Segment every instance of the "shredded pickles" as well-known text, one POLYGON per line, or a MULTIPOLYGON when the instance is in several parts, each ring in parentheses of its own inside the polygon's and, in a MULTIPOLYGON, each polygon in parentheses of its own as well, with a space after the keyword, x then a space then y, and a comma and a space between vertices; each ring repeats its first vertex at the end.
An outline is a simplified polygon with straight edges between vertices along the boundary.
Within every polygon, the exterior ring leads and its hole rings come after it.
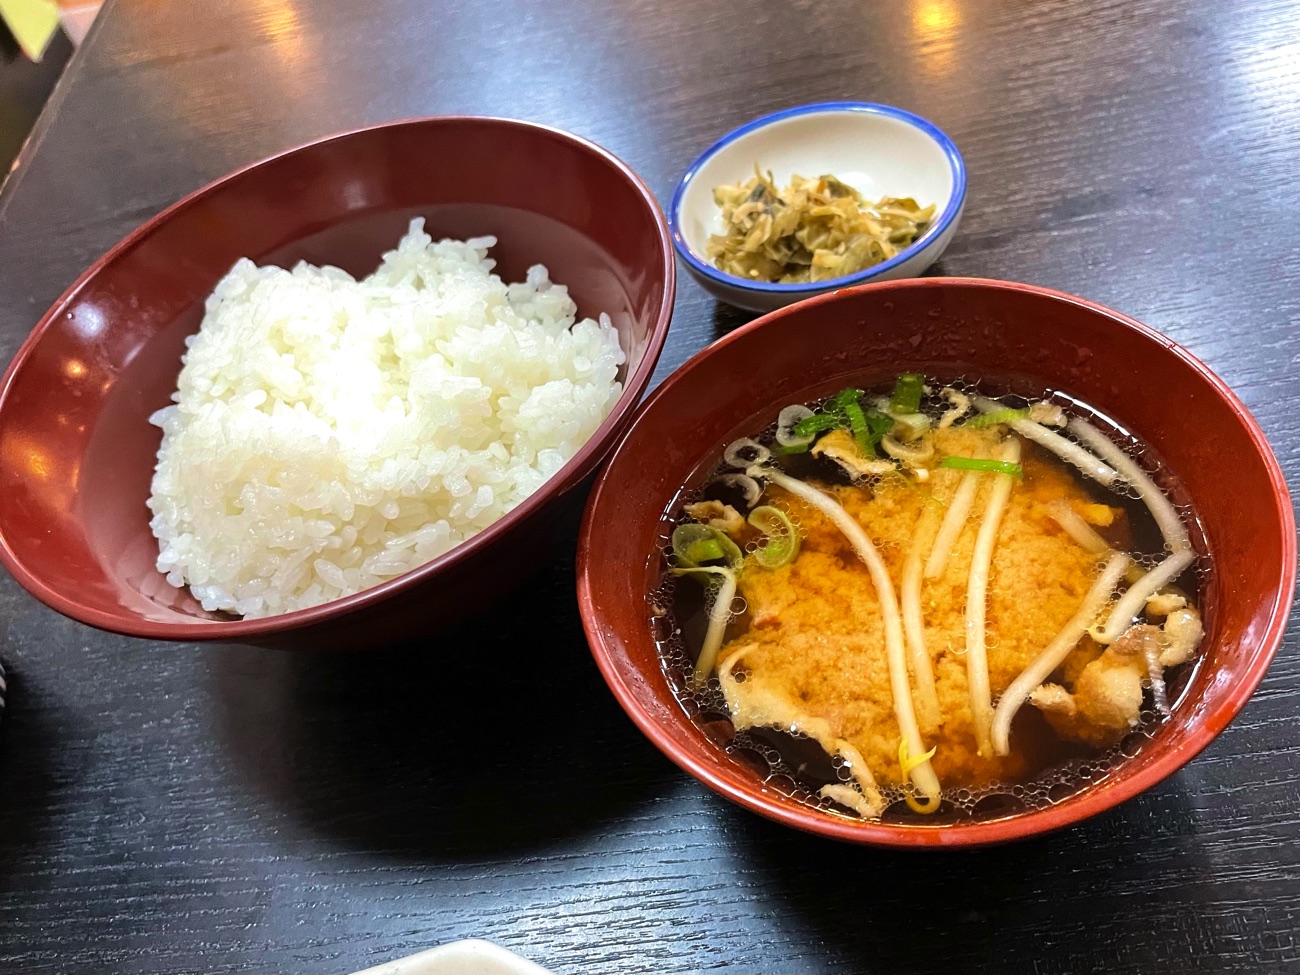
POLYGON ((795 174, 788 188, 778 189, 770 172, 763 174, 755 166, 755 176, 746 182, 714 188, 714 201, 721 207, 726 233, 709 237, 707 255, 721 271, 743 278, 774 283, 810 283, 842 277, 886 261, 916 241, 933 219, 935 206, 921 207, 914 199, 885 197, 874 203, 866 203, 858 191, 829 174, 809 179, 795 174))

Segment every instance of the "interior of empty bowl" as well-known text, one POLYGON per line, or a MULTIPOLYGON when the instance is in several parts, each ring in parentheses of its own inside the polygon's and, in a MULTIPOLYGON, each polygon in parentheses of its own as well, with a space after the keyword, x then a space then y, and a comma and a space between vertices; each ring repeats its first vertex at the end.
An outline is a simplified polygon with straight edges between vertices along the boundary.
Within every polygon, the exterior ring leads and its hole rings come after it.
POLYGON ((795 174, 809 177, 832 174, 873 201, 885 196, 915 198, 921 206, 936 205, 930 232, 936 231, 957 187, 954 160, 922 120, 911 121, 901 113, 845 108, 827 108, 814 111, 796 110, 761 119, 727 137, 702 157, 690 174, 675 206, 677 227, 687 247, 706 265, 708 237, 725 232, 720 209, 713 200, 714 188, 743 182, 754 177, 756 167, 771 172, 777 186, 786 186, 795 174))
POLYGON ((588 505, 580 546, 580 603, 593 651, 610 686, 633 720, 669 757, 723 795, 770 818, 813 832, 868 843, 942 846, 998 842, 1059 827, 1100 811, 1154 784, 1194 756, 1236 714, 1262 676, 1284 629, 1295 579, 1296 544, 1293 515, 1280 469, 1257 426, 1235 396, 1200 363, 1157 333, 1096 305, 1029 286, 956 279, 871 284, 814 299, 758 320, 725 338, 678 370, 645 404, 604 472, 588 505), (931 821, 860 821, 794 801, 786 788, 727 755, 687 714, 669 683, 652 633, 652 595, 663 580, 663 553, 680 490, 715 464, 723 445, 768 426, 785 404, 813 402, 847 385, 886 389, 904 371, 983 384, 992 391, 1059 392, 1087 404, 1149 445, 1200 519, 1196 547, 1209 556, 1202 594, 1207 626, 1198 665, 1183 672, 1177 709, 1134 754, 1045 806, 931 821), (1223 476, 1225 458, 1231 458, 1232 477, 1223 476))
POLYGON ((431 119, 382 126, 338 136, 254 165, 203 189, 147 223, 97 262, 45 317, 16 359, 4 391, 0 462, 6 504, 0 514, 0 534, 21 580, 58 608, 95 624, 117 627, 124 616, 160 622, 213 620, 186 591, 172 588, 154 566, 158 553, 146 506, 161 431, 147 422, 151 414, 171 401, 187 337, 199 327, 206 295, 239 257, 290 267, 299 260, 334 265, 360 277, 374 270, 417 216, 435 238, 498 237, 491 253, 504 280, 522 280, 531 264, 545 263, 553 280, 568 287, 582 317, 609 313, 628 358, 622 370, 623 396, 599 430, 553 479, 562 488, 586 477, 623 423, 654 365, 672 304, 671 267, 661 219, 647 190, 616 160, 584 141, 544 127, 490 119, 431 119))

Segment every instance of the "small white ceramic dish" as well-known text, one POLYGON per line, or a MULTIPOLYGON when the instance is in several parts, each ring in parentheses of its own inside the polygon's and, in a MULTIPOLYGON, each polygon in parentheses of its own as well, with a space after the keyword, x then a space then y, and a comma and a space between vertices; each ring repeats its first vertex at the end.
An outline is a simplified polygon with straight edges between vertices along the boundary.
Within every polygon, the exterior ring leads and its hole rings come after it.
POLYGON ((953 141, 935 125, 909 112, 889 106, 856 102, 830 102, 806 105, 763 116, 731 132, 705 151, 687 170, 675 192, 668 215, 675 246, 689 273, 707 290, 721 300, 753 311, 766 312, 823 292, 862 283, 917 276, 939 258, 955 233, 966 198, 965 162, 953 141), (720 271, 705 257, 709 235, 723 232, 720 208, 713 202, 713 188, 753 177, 755 165, 771 171, 778 186, 787 185, 794 174, 809 176, 831 173, 872 200, 883 196, 912 197, 923 206, 935 204, 935 216, 925 233, 912 245, 889 260, 853 275, 810 284, 776 284, 746 280, 720 271))
POLYGON ((450 943, 355 973, 355 975, 551 975, 547 970, 493 943, 477 939, 468 939, 450 943))

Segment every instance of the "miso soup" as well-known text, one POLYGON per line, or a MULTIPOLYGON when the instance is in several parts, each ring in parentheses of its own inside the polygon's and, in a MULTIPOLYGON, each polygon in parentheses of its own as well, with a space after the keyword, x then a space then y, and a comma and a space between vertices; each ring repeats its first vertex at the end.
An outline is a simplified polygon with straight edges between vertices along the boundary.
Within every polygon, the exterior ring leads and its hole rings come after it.
POLYGON ((698 484, 686 485, 672 508, 662 587, 652 596, 652 627, 681 703, 733 757, 791 796, 836 813, 861 818, 990 815, 1051 804, 1103 775, 1171 712, 1192 670, 1203 633, 1198 584, 1207 569, 1193 542, 1196 521, 1146 469, 1150 454, 1085 408, 1061 396, 988 398, 973 385, 904 374, 890 390, 846 389, 819 403, 786 405, 771 426, 725 446, 716 467, 698 484))

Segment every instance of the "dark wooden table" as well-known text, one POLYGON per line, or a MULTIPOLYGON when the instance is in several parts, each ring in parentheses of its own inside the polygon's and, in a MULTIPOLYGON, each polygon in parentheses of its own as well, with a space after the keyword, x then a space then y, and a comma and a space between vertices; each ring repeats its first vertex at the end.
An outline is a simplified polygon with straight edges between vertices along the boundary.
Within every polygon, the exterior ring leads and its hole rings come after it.
MULTIPOLYGON (((155 645, 98 633, 48 612, 6 578, 0 581, 0 658, 12 671, 11 706, 0 742, 0 972, 344 972, 458 937, 487 936, 561 972, 888 972, 928 970, 1053 973, 1300 972, 1300 662, 1295 627, 1256 696, 1230 730, 1179 775, 1124 807, 1048 840, 966 854, 906 855, 843 847, 783 830, 723 802, 660 757, 616 707, 588 657, 573 600, 571 560, 561 555, 517 605, 423 645, 369 655, 302 658, 253 649, 155 645)), ((894 103, 934 119, 962 146, 972 176, 965 222, 937 273, 1014 278, 1075 292, 1130 313, 1190 347, 1238 391, 1269 433, 1294 485, 1300 472, 1300 9, 1281 0, 1209 4, 1192 0, 831 2, 827 0, 583 0, 139 2, 112 2, 53 99, 0 202, 0 356, 7 361, 40 313, 87 264, 149 215, 221 173, 279 149, 358 123, 430 113, 500 113, 554 123, 600 142, 629 162, 664 200, 687 163, 726 129, 762 112, 813 100, 852 98, 894 103)), ((685 278, 659 377, 746 316, 716 304, 685 278)))

